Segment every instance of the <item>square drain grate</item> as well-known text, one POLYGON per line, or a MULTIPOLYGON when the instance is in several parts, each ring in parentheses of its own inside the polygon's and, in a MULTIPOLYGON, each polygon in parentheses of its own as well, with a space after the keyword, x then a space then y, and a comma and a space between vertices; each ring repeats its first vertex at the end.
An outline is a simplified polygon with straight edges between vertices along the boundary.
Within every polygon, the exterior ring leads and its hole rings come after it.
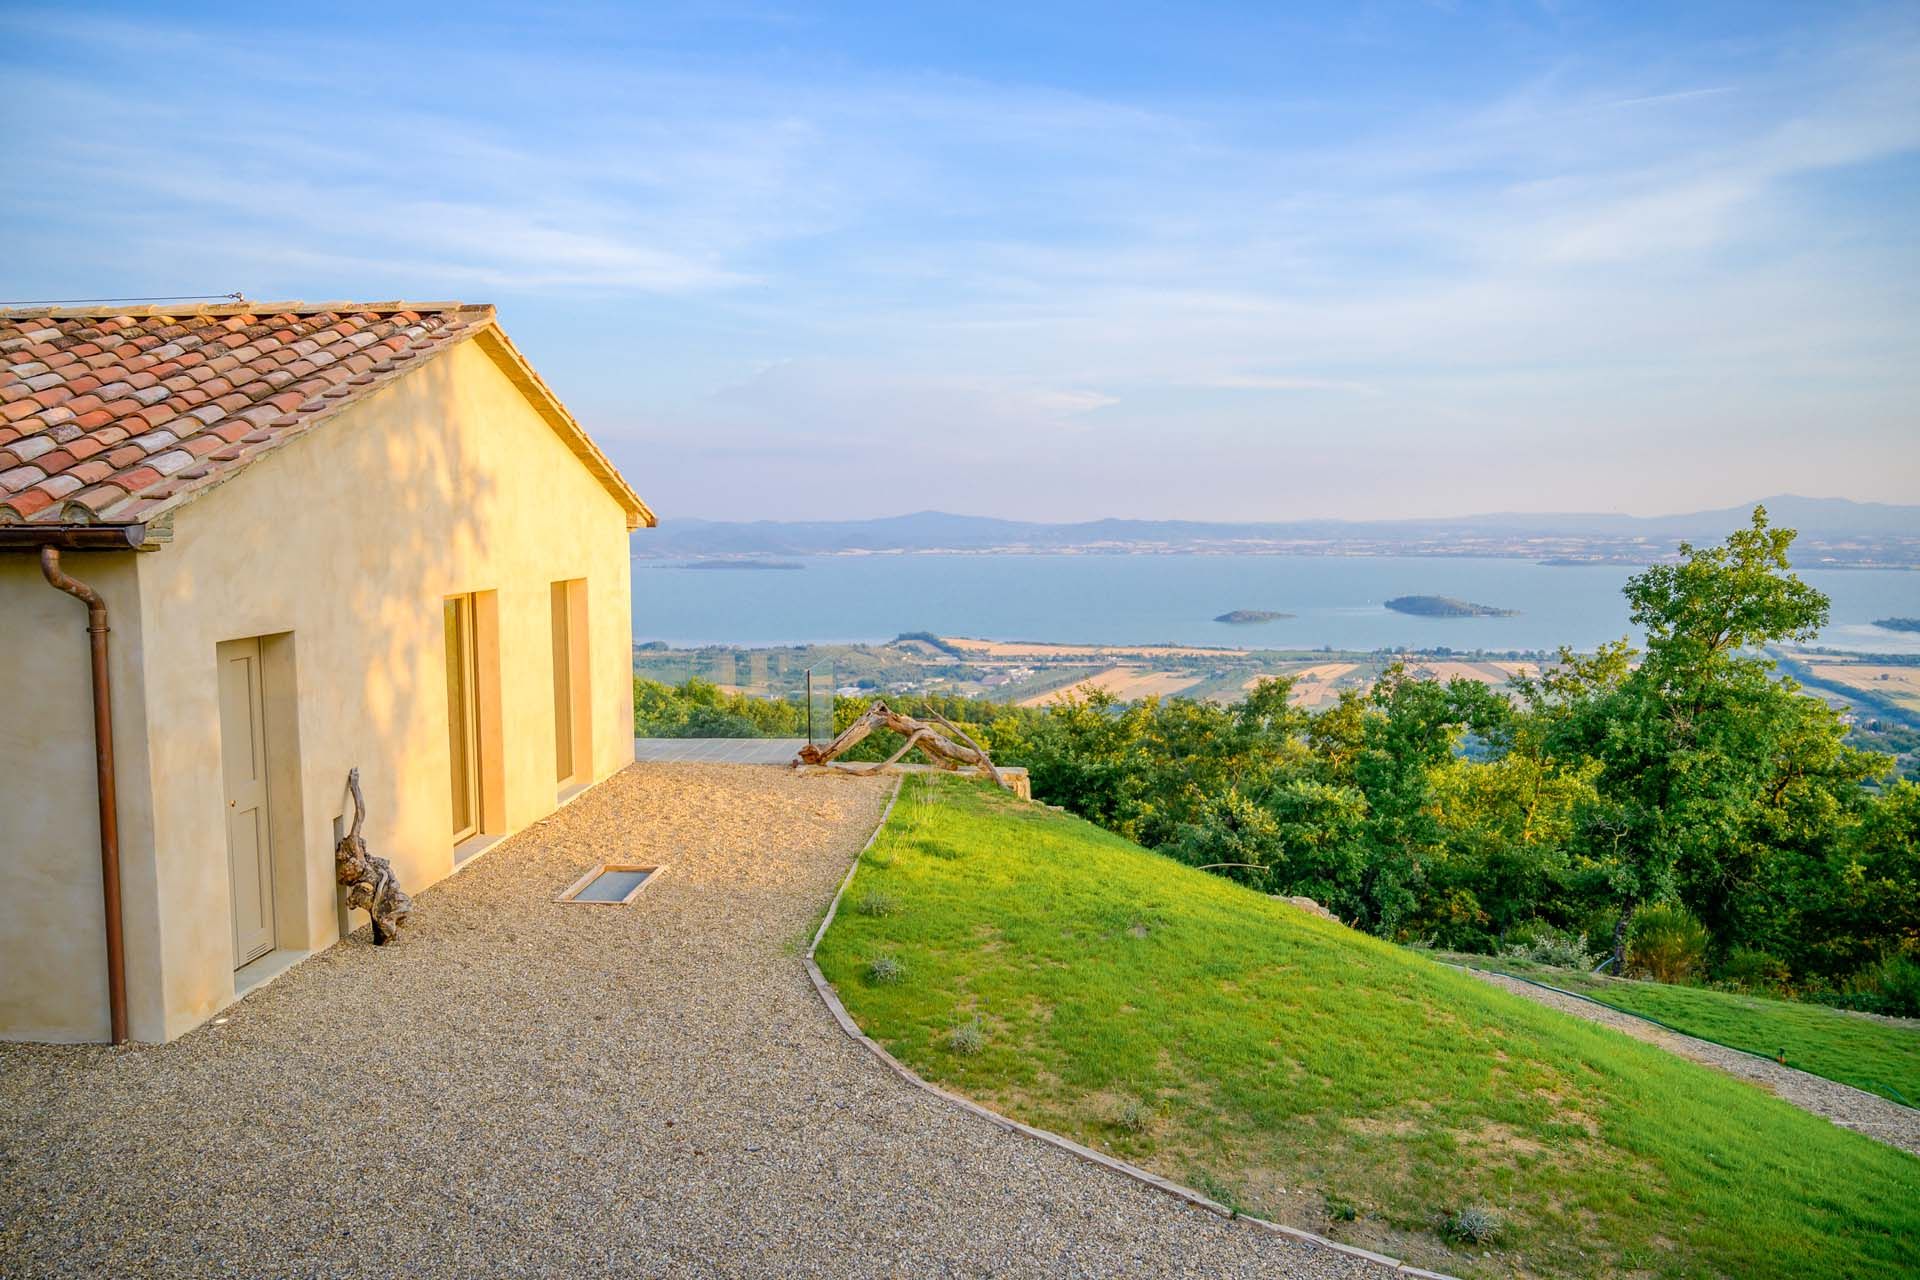
POLYGON ((591 870, 555 899, 560 902, 605 905, 619 905, 631 902, 664 868, 658 866, 614 863, 601 865, 591 870))

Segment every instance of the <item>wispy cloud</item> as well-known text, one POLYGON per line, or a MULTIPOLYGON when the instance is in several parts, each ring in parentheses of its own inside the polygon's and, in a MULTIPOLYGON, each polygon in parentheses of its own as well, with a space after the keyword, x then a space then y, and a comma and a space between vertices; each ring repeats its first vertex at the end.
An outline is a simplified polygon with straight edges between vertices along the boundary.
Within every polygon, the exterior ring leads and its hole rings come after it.
POLYGON ((1712 87, 1682 90, 1620 98, 1613 101, 1607 105, 1617 108, 1673 104, 1687 101, 1713 97, 1736 92, 1733 86, 1712 87))
MULTIPOLYGON (((1111 78, 789 52, 809 23, 775 25, 776 43, 751 50, 650 41, 503 44, 315 28, 294 42, 264 21, 221 26, 17 8, 0 17, 14 50, 37 49, 6 70, 13 119, 0 135, 0 212, 16 245, 0 272, 22 296, 244 286, 258 294, 493 295, 521 340, 609 435, 672 451, 677 432, 751 451, 811 442, 835 468, 874 477, 893 461, 941 459, 958 507, 1011 501, 966 450, 1013 450, 1034 486, 1076 484, 1092 437, 1159 502, 1184 491, 1143 443, 1181 433, 1215 510, 1513 507, 1516 482, 1545 505, 1678 507, 1776 488, 1805 461, 1729 452, 1742 419, 1839 431, 1883 456, 1868 479, 1880 497, 1917 496, 1916 451, 1888 450, 1920 400, 1915 229, 1873 185, 1910 192, 1920 139, 1920 23, 1896 9, 1823 26, 1742 31, 1740 41, 1577 46, 1558 33, 1592 18, 1545 17, 1556 51, 1402 105, 1393 67, 1363 91, 1215 92, 1200 84, 1143 91, 1111 78), (1642 433, 1684 459, 1657 472, 1612 455, 1565 465, 1583 437, 1642 433), (1501 443, 1468 463, 1443 450, 1395 481, 1377 463, 1384 451, 1424 458, 1436 431, 1501 443), (1282 464, 1331 430, 1341 441, 1311 484, 1282 464)), ((687 465, 678 509, 722 510, 730 490, 687 465)), ((1481 41, 1487 20, 1466 9, 1433 18, 1481 41)), ((1834 462, 1832 487, 1861 482, 1858 467, 1834 462)))
POLYGON ((1290 392, 1336 392, 1369 395, 1379 394, 1378 389, 1361 382, 1328 378, 1267 374, 1229 374, 1195 383, 1198 387, 1231 390, 1290 392))

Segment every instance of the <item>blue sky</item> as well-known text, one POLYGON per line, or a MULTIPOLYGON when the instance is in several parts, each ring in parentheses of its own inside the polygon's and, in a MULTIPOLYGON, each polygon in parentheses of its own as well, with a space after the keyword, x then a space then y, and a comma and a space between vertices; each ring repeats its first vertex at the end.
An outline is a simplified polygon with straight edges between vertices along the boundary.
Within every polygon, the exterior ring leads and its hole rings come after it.
POLYGON ((1377 516, 1499 510, 1683 511, 1784 491, 1920 503, 1920 4, 1393 3, 1214 5, 193 6, 24 5, 0 0, 0 72, 9 100, 0 140, 0 300, 228 292, 259 298, 456 298, 497 303, 507 330, 661 513, 723 518, 864 516, 928 507, 1033 518, 1377 516))

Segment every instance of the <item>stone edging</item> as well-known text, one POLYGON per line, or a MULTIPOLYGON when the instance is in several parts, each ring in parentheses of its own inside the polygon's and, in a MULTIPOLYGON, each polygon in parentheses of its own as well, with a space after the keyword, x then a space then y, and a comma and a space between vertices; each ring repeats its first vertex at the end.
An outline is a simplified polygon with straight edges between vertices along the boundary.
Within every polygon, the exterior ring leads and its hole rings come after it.
POLYGON ((1046 1130, 1019 1122, 925 1080, 858 1027, 819 968, 815 955, 864 857, 886 827, 904 782, 904 778, 897 782, 876 828, 857 854, 803 956, 810 981, 844 1033, 911 1086, 969 1112, 995 1126, 1053 1146, 1083 1160, 1226 1219, 1241 1222, 1265 1232, 1320 1246, 1377 1264, 1399 1275, 1428 1280, 1456 1280, 1445 1274, 1422 1269, 1395 1258, 1335 1241, 1308 1231, 1237 1212, 1195 1190, 1046 1130))

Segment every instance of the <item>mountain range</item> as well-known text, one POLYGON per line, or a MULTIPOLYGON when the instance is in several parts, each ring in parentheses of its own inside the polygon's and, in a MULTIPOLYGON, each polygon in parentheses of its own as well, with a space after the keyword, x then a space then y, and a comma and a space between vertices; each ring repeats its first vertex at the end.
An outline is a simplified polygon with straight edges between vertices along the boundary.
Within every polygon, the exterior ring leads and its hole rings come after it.
POLYGON ((1261 522, 1220 522, 1112 518, 1072 523, 1025 521, 927 511, 891 517, 843 521, 723 521, 663 519, 660 527, 634 535, 635 556, 665 558, 908 552, 1313 553, 1344 554, 1501 555, 1605 561, 1642 560, 1668 554, 1679 541, 1716 542, 1747 521, 1754 505, 1764 505, 1774 525, 1798 529, 1800 556, 1839 563, 1920 565, 1920 507, 1780 494, 1742 506, 1652 517, 1605 513, 1492 513, 1445 518, 1357 521, 1327 519, 1261 522))

